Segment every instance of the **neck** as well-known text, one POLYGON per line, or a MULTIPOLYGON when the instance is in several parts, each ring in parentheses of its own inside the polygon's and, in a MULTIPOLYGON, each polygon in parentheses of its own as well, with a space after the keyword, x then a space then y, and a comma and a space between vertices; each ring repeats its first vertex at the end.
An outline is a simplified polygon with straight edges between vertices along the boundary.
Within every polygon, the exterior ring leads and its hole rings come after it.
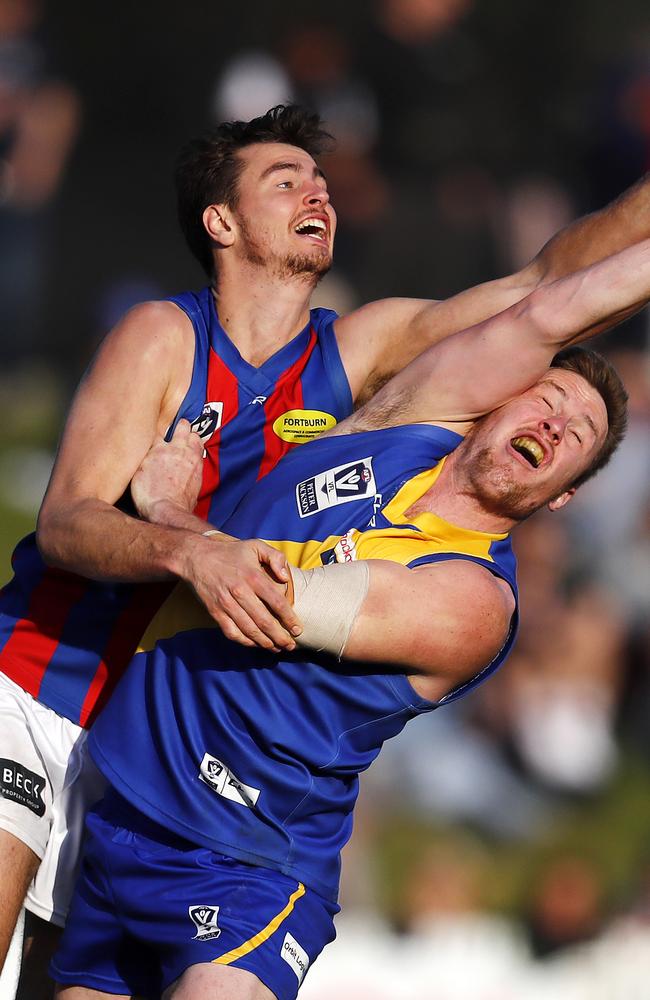
POLYGON ((475 492, 466 474, 465 454, 468 450, 467 439, 448 455, 440 474, 433 485, 410 509, 409 513, 430 512, 460 527, 492 534, 509 533, 518 522, 511 517, 505 516, 490 508, 475 492))
POLYGON ((314 274, 303 274, 287 278, 269 274, 268 270, 254 265, 240 263, 236 270, 225 267, 213 285, 216 307, 221 324, 245 360, 254 365, 260 365, 294 338, 308 322, 310 299, 316 283, 314 274))

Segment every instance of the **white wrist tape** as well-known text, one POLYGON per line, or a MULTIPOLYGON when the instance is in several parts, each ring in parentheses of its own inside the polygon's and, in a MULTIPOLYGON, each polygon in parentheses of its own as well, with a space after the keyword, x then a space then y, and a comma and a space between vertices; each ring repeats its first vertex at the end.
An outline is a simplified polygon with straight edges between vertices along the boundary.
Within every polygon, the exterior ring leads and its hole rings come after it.
POLYGON ((293 605, 303 625, 303 631, 296 641, 298 645, 333 654, 340 658, 344 650, 354 623, 368 590, 369 584, 369 567, 366 561, 356 561, 347 563, 326 565, 306 571, 290 566, 294 594, 293 605))

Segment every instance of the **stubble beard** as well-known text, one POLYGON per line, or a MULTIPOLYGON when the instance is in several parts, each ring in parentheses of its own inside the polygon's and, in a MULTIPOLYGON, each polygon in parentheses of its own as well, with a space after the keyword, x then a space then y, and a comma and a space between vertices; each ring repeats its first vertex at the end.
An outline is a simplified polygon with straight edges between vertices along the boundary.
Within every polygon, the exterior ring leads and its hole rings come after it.
POLYGON ((248 264, 268 270, 275 277, 282 280, 303 277, 315 286, 330 269, 332 264, 331 256, 325 246, 320 254, 306 254, 290 253, 283 256, 278 255, 266 249, 263 242, 255 239, 245 221, 241 218, 239 222, 242 238, 242 247, 244 259, 248 264))
POLYGON ((492 451, 489 447, 481 447, 472 455, 468 467, 468 477, 473 493, 485 511, 501 518, 506 518, 516 522, 523 521, 543 505, 530 497, 526 486, 513 480, 512 471, 496 462, 492 451))

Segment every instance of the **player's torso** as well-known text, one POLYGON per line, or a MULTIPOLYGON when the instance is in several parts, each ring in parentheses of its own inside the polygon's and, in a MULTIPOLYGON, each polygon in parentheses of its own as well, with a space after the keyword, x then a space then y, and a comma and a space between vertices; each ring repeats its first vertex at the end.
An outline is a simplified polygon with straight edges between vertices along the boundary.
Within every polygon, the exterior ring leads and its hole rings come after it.
MULTIPOLYGON (((161 609, 143 639, 142 648, 90 738, 94 755, 107 777, 132 804, 191 839, 251 862, 281 868, 330 896, 335 891, 338 852, 349 836, 358 773, 368 767, 386 739, 396 735, 410 718, 435 706, 417 696, 406 677, 392 670, 330 660, 281 659, 227 642, 188 591, 179 586, 161 609), (127 744, 118 737, 117 722, 131 734, 127 744)), ((295 452, 242 502, 224 528, 236 534, 247 528, 271 541, 303 568, 353 558, 390 558, 409 566, 457 554, 504 567, 511 556, 507 539, 457 528, 431 515, 411 523, 405 513, 436 477, 439 461, 458 441, 456 434, 418 426, 321 440, 295 452)))
MULTIPOLYGON (((173 299, 188 314, 195 330, 195 357, 191 384, 177 417, 189 419, 206 440, 203 481, 197 513, 219 526, 250 487, 269 472, 285 453, 348 415, 352 407, 349 386, 341 364, 332 327, 336 315, 326 310, 313 310, 308 327, 257 370, 243 360, 219 324, 209 288, 200 293, 186 293, 173 299)), ((80 725, 90 723, 129 661, 148 622, 170 590, 168 585, 128 585, 96 583, 43 565, 32 534, 19 544, 13 556, 14 579, 0 593, 0 669, 40 701, 80 725)))

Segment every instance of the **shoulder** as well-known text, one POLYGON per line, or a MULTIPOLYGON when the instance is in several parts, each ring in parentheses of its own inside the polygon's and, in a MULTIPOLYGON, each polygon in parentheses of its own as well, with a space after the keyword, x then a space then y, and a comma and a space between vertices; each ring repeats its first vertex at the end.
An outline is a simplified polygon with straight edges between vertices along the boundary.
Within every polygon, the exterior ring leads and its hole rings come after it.
POLYGON ((483 669, 501 650, 508 637, 516 604, 510 585, 481 565, 468 559, 453 559, 422 566, 412 570, 418 580, 418 588, 425 609, 430 603, 439 613, 429 619, 429 628, 434 632, 429 641, 423 636, 424 653, 420 675, 411 677, 412 684, 422 696, 436 700, 483 669), (428 646, 431 651, 430 657, 425 653, 428 646))
POLYGON ((185 313, 172 302, 160 301, 149 301, 137 305, 128 311, 106 336, 100 346, 91 368, 126 364, 136 367, 147 365, 153 374, 152 365, 161 366, 163 371, 181 363, 184 357, 193 358, 194 346, 194 336, 191 322, 185 313))
POLYGON ((408 346, 408 333, 411 326, 428 303, 424 300, 401 298, 389 298, 371 302, 337 319, 334 328, 340 353, 355 400, 370 381, 375 381, 378 376, 384 379, 394 372, 401 369, 411 356, 408 346))
POLYGON ((436 562, 415 567, 412 572, 417 574, 423 589, 434 589, 439 587, 444 579, 444 586, 449 602, 456 601, 458 619, 467 627, 469 617, 475 623, 478 616, 487 615, 496 625, 497 629, 508 622, 515 608, 515 598, 508 583, 485 566, 468 558, 442 559, 436 562))
POLYGON ((138 338, 144 342, 168 346, 179 341, 189 341, 194 338, 192 324, 186 313, 177 305, 171 301, 159 300, 140 303, 129 310, 108 335, 113 338, 124 337, 138 338))

